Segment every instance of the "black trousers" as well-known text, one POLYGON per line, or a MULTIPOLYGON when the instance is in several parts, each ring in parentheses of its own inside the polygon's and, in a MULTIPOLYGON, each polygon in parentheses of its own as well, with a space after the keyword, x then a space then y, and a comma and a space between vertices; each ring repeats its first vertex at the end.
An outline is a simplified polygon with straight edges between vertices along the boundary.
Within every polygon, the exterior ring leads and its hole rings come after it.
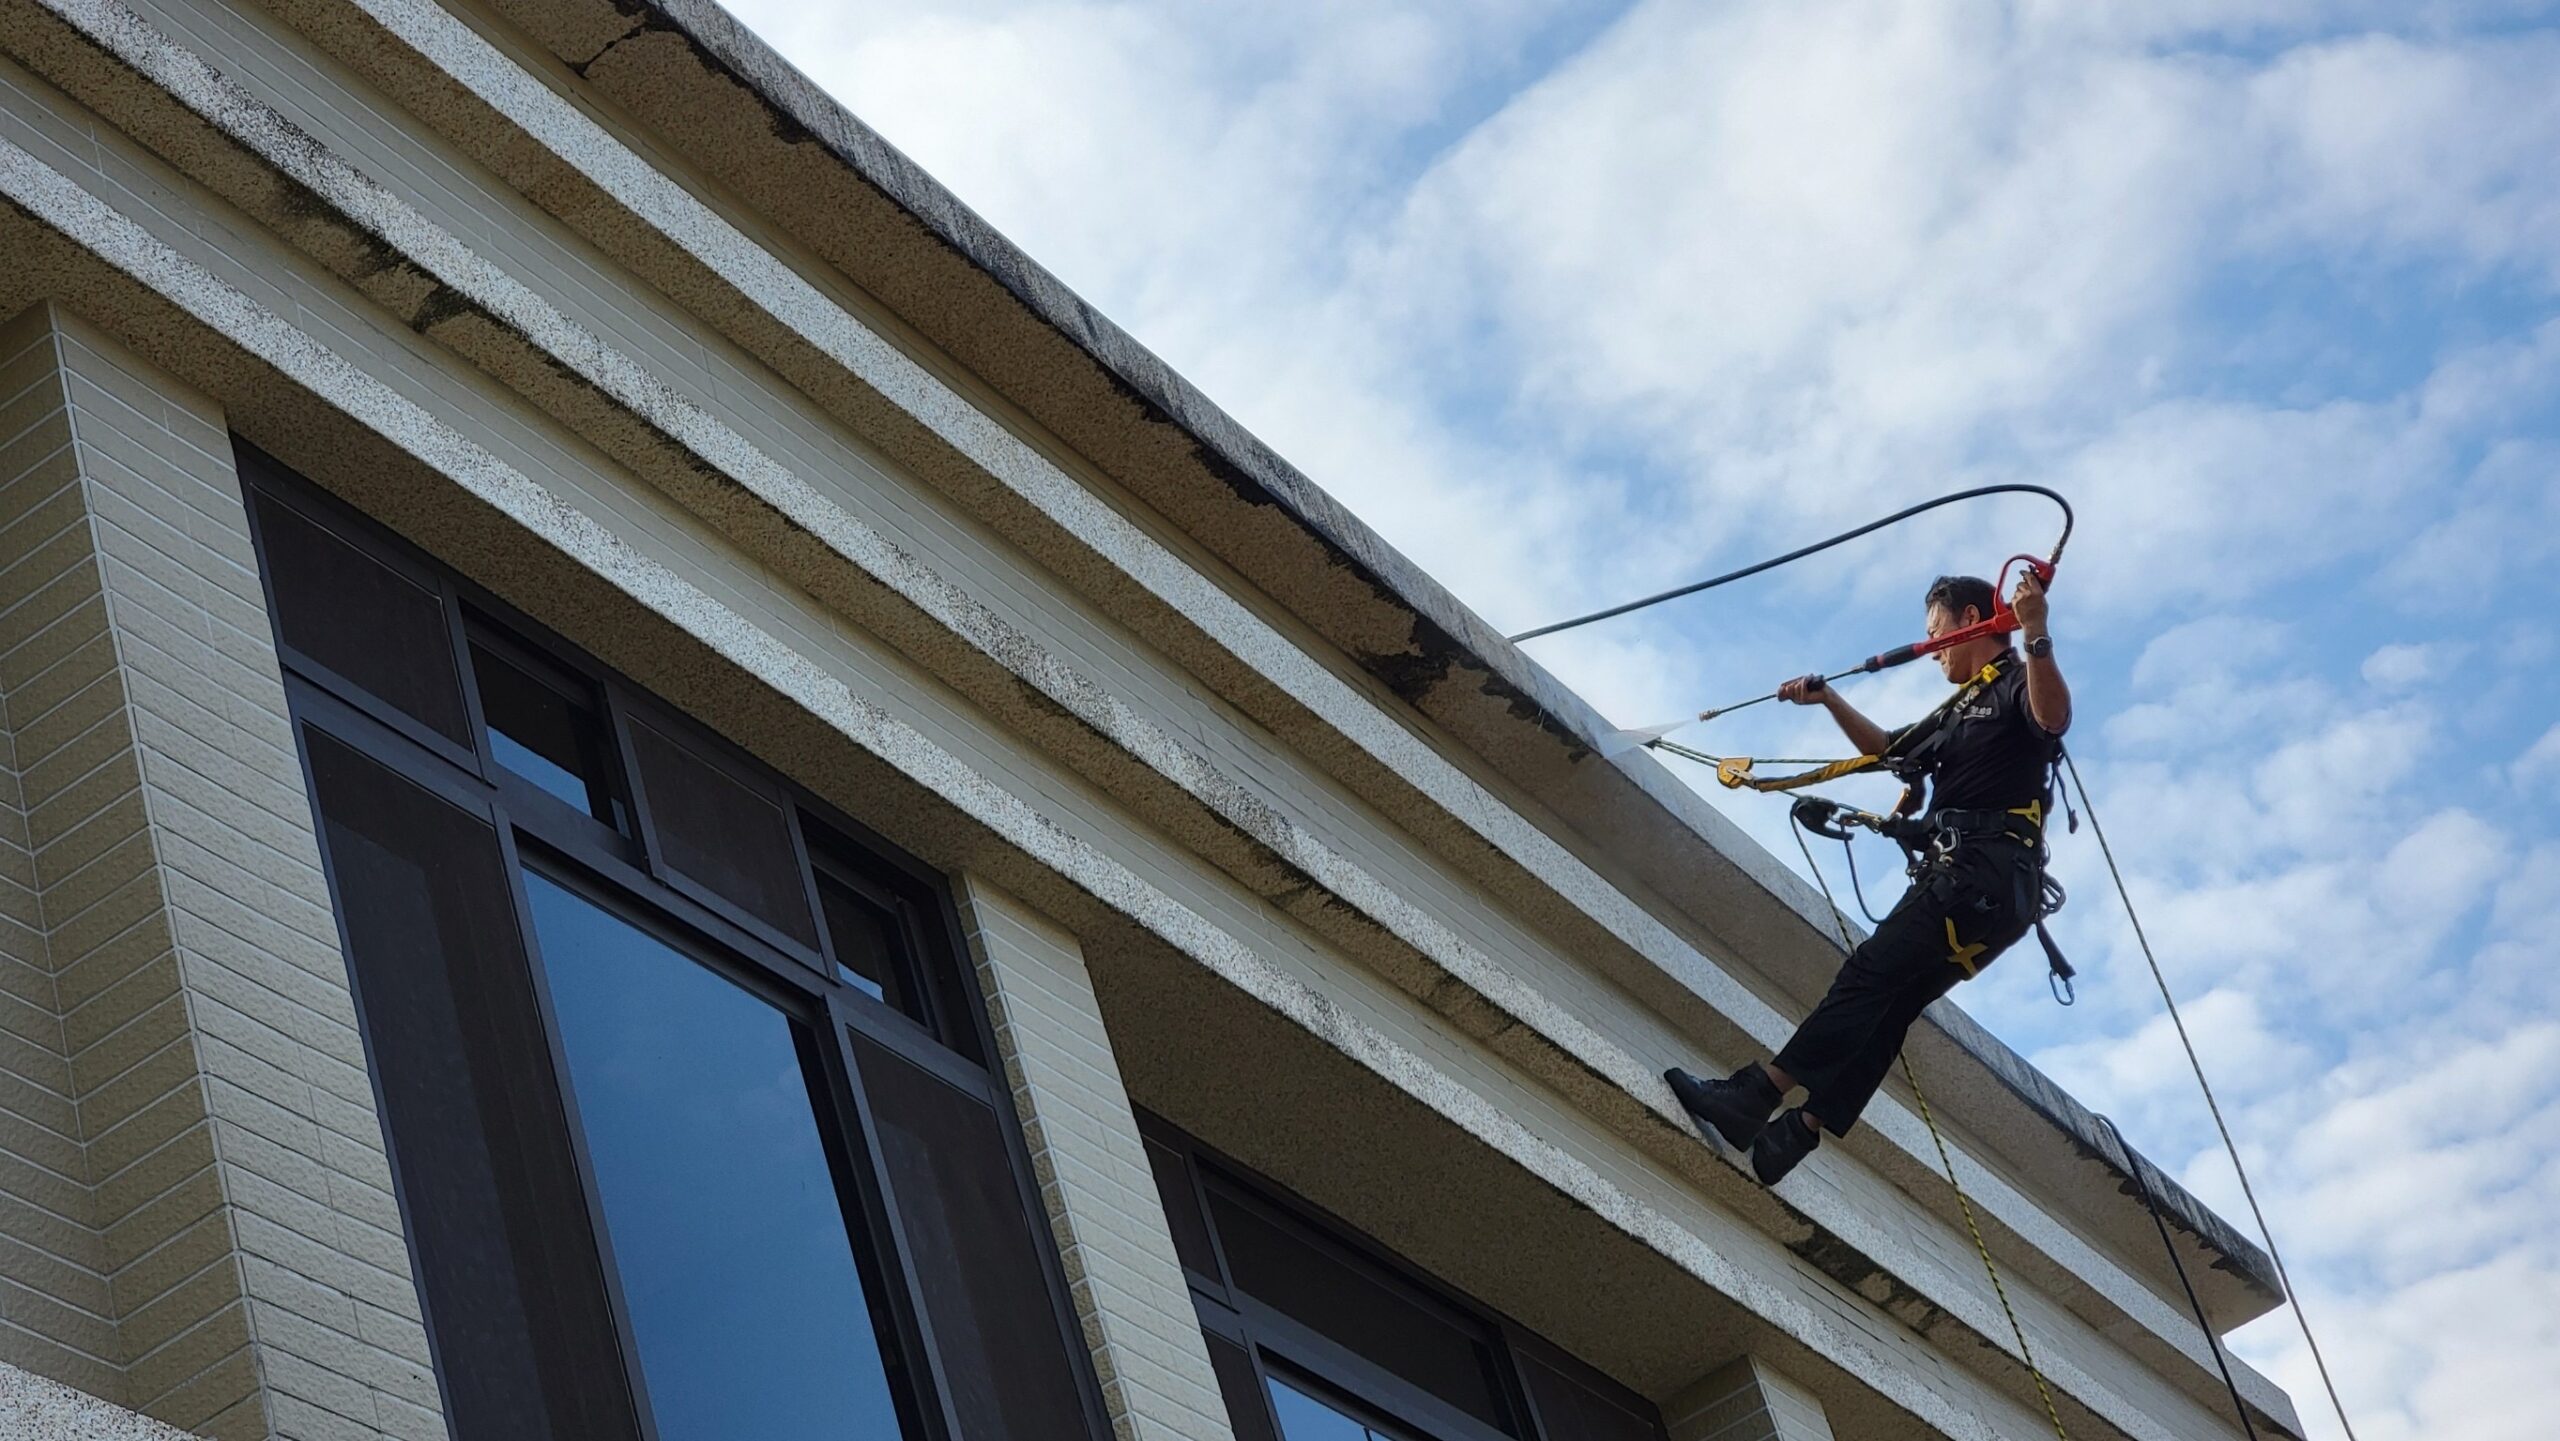
POLYGON ((2020 939, 2031 925, 2036 870, 2028 847, 2005 839, 1972 841, 1924 870, 1866 941, 1850 953, 1828 991, 1774 1061, 1809 1092, 1805 1108, 1836 1136, 1848 1133, 1899 1055, 1907 1031, 1927 1006, 2020 939))

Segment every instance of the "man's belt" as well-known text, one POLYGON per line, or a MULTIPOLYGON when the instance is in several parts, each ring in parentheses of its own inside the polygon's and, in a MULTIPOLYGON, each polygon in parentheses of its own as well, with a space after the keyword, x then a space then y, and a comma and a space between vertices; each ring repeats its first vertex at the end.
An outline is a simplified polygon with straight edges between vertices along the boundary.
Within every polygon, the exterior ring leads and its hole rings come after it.
POLYGON ((2026 806, 2008 810, 1988 809, 1944 809, 1933 811, 1926 817, 1926 824, 1942 835, 1965 839, 1999 836, 2033 844, 2040 840, 2042 828, 2042 802, 2031 802, 2026 806))

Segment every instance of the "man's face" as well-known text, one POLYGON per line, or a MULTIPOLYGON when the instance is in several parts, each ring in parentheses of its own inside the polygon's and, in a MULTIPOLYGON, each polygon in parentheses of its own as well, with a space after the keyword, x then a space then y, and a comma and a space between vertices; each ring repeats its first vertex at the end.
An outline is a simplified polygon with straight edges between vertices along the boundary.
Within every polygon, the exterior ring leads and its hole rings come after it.
MULTIPOLYGON (((1926 635, 1932 640, 1980 620, 1973 607, 1968 607, 1960 614, 1953 614, 1942 604, 1931 604, 1926 611, 1926 635)), ((1932 657, 1948 680, 1952 682, 1963 679, 1964 672, 1955 658, 1955 650, 1936 652, 1932 657)))

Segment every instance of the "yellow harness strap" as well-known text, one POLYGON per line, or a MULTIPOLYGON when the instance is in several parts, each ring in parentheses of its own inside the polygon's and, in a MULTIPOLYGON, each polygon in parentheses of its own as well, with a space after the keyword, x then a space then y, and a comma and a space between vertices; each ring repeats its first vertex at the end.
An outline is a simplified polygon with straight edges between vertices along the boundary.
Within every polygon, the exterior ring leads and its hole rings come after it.
POLYGON ((1828 763, 1813 770, 1785 776, 1758 778, 1751 774, 1753 760, 1746 757, 1727 757, 1717 763, 1718 780, 1728 788, 1741 788, 1766 793, 1781 792, 1822 783, 1872 769, 1881 763, 1883 757, 1868 755, 1828 763))
MULTIPOLYGON (((1822 783, 1874 769, 1889 759, 1889 755, 1866 755, 1829 763, 1813 770, 1790 775, 1763 778, 1752 775, 1753 760, 1746 757, 1723 757, 1715 762, 1718 779, 1725 787, 1767 793, 1782 792, 1822 783)), ((1921 736, 1932 721, 1944 712, 1968 701, 2001 674, 1997 660, 1985 664, 1966 684, 1904 733, 1910 736, 1921 736)))
POLYGON ((1966 979, 1971 979, 1978 973, 1979 963, 1976 959, 1987 947, 1987 943, 1964 944, 1960 941, 1953 918, 1945 918, 1945 929, 1950 951, 1950 961, 1960 969, 1966 979))

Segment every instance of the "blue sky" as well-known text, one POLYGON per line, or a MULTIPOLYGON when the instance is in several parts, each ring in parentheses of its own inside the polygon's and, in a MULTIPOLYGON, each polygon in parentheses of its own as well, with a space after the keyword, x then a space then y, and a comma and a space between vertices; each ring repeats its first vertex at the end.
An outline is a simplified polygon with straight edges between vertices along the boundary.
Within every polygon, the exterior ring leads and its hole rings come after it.
MULTIPOLYGON (((1944 490, 2002 479, 2054 484, 2081 510, 2053 621, 2080 703, 2074 742, 2364 1437, 2541 1441, 2560 1407, 2560 888, 2560 108, 2560 13, 2549 5, 2190 0, 1708 4, 1302 0, 1284 7, 1006 0, 733 6, 852 108, 1506 631, 1696 578, 1944 490)), ((1914 635, 1925 580, 2051 544, 2040 504, 2005 500, 1688 603, 1530 645, 1535 656, 1630 726, 1741 696, 1914 635)), ((2236 1217, 2239 1195, 2084 831, 2057 861, 2076 898, 2057 928, 2087 977, 2079 1007, 2055 1008, 2026 954, 1958 999, 2236 1217)), ((2291 1387, 2316 1436, 2338 1435, 2283 1314, 2244 1330, 2240 1349, 2291 1387)), ((1806 714, 1758 710, 1712 739, 1787 754, 1832 743, 1806 714)), ((1917 666, 1859 689, 1880 719, 1916 713, 1937 684, 1917 666)), ((1779 806, 1713 798, 1791 862, 1779 806)))

